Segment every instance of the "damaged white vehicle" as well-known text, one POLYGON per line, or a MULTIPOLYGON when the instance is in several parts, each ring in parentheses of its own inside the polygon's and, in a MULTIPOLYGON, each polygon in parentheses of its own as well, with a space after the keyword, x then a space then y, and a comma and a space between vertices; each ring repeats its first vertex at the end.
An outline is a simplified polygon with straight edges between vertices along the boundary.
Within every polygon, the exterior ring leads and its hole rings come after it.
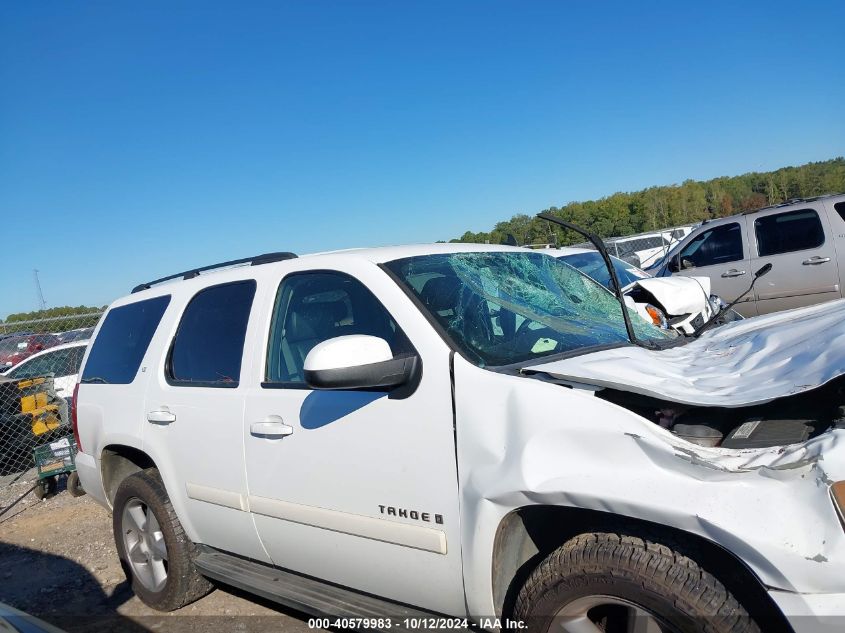
POLYGON ((845 304, 836 302, 725 325, 693 339, 631 317, 606 287, 545 253, 501 246, 438 244, 295 256, 279 253, 240 261, 250 266, 200 269, 143 285, 111 306, 101 321, 83 365, 74 414, 79 450, 76 465, 86 492, 113 511, 117 549, 139 598, 156 609, 175 610, 212 590, 211 578, 320 616, 318 627, 394 629, 477 626, 491 631, 520 627, 569 633, 839 631, 845 621, 845 335, 845 304))
MULTIPOLYGON (((627 304, 643 319, 665 329, 670 327, 686 335, 692 335, 712 317, 719 313, 719 325, 742 319, 733 309, 723 310, 726 304, 720 297, 711 294, 711 280, 705 276, 675 277, 656 278, 636 266, 610 255, 627 304)), ((595 250, 583 248, 564 247, 545 251, 578 269, 613 291, 609 272, 600 254, 595 250)))

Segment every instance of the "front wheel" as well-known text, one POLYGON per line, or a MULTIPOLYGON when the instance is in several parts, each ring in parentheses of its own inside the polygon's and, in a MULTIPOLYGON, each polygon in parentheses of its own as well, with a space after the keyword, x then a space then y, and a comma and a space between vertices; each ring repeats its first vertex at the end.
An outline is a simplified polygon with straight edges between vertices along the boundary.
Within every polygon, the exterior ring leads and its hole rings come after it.
POLYGON ((198 571, 193 562, 195 547, 187 537, 171 504, 157 470, 151 468, 127 477, 118 488, 113 505, 113 527, 116 545, 121 564, 136 594, 145 604, 159 611, 172 611, 198 599, 210 592, 213 587, 198 571))
POLYGON ((590 533, 575 537, 550 554, 531 575, 518 595, 514 611, 515 619, 524 621, 532 631, 548 632, 554 629, 569 633, 603 633, 626 632, 651 633, 759 633, 759 628, 746 611, 716 578, 699 567, 696 562, 663 544, 632 536, 609 533, 590 533))

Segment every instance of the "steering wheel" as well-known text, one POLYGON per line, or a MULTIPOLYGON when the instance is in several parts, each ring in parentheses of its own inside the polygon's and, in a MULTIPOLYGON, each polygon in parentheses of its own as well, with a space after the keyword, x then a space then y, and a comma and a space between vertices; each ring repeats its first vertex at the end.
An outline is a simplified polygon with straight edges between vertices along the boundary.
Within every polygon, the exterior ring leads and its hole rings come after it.
POLYGON ((556 334, 555 330, 547 326, 541 324, 541 327, 531 330, 528 326, 532 323, 537 323, 529 319, 525 319, 517 329, 512 340, 517 341, 524 337, 531 335, 534 337, 534 342, 542 338, 552 338, 557 340, 553 335, 556 334), (548 336, 547 332, 552 334, 553 336, 548 336))
POLYGON ((514 334, 514 340, 524 335, 527 330, 528 332, 528 326, 532 323, 536 322, 528 318, 525 319, 517 328, 514 334))

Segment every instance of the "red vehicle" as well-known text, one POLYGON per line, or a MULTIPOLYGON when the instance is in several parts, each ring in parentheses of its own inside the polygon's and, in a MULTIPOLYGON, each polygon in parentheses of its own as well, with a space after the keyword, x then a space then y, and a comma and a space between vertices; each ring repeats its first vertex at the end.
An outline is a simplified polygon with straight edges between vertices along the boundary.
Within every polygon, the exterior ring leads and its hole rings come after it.
POLYGON ((0 373, 4 372, 35 353, 54 346, 61 342, 54 334, 27 334, 29 335, 13 336, 0 340, 0 373))

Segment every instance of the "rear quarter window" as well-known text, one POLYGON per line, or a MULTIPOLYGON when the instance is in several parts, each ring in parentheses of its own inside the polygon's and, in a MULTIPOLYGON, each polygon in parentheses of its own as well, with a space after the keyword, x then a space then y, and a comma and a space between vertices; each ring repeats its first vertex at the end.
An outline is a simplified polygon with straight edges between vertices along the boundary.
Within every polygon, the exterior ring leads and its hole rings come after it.
POLYGON ((833 204, 836 211, 840 217, 844 222, 845 220, 845 201, 833 204))
POLYGON ((80 381, 90 383, 129 384, 133 382, 152 338, 170 301, 171 296, 167 295, 137 302, 115 308, 109 311, 94 341, 80 381))

